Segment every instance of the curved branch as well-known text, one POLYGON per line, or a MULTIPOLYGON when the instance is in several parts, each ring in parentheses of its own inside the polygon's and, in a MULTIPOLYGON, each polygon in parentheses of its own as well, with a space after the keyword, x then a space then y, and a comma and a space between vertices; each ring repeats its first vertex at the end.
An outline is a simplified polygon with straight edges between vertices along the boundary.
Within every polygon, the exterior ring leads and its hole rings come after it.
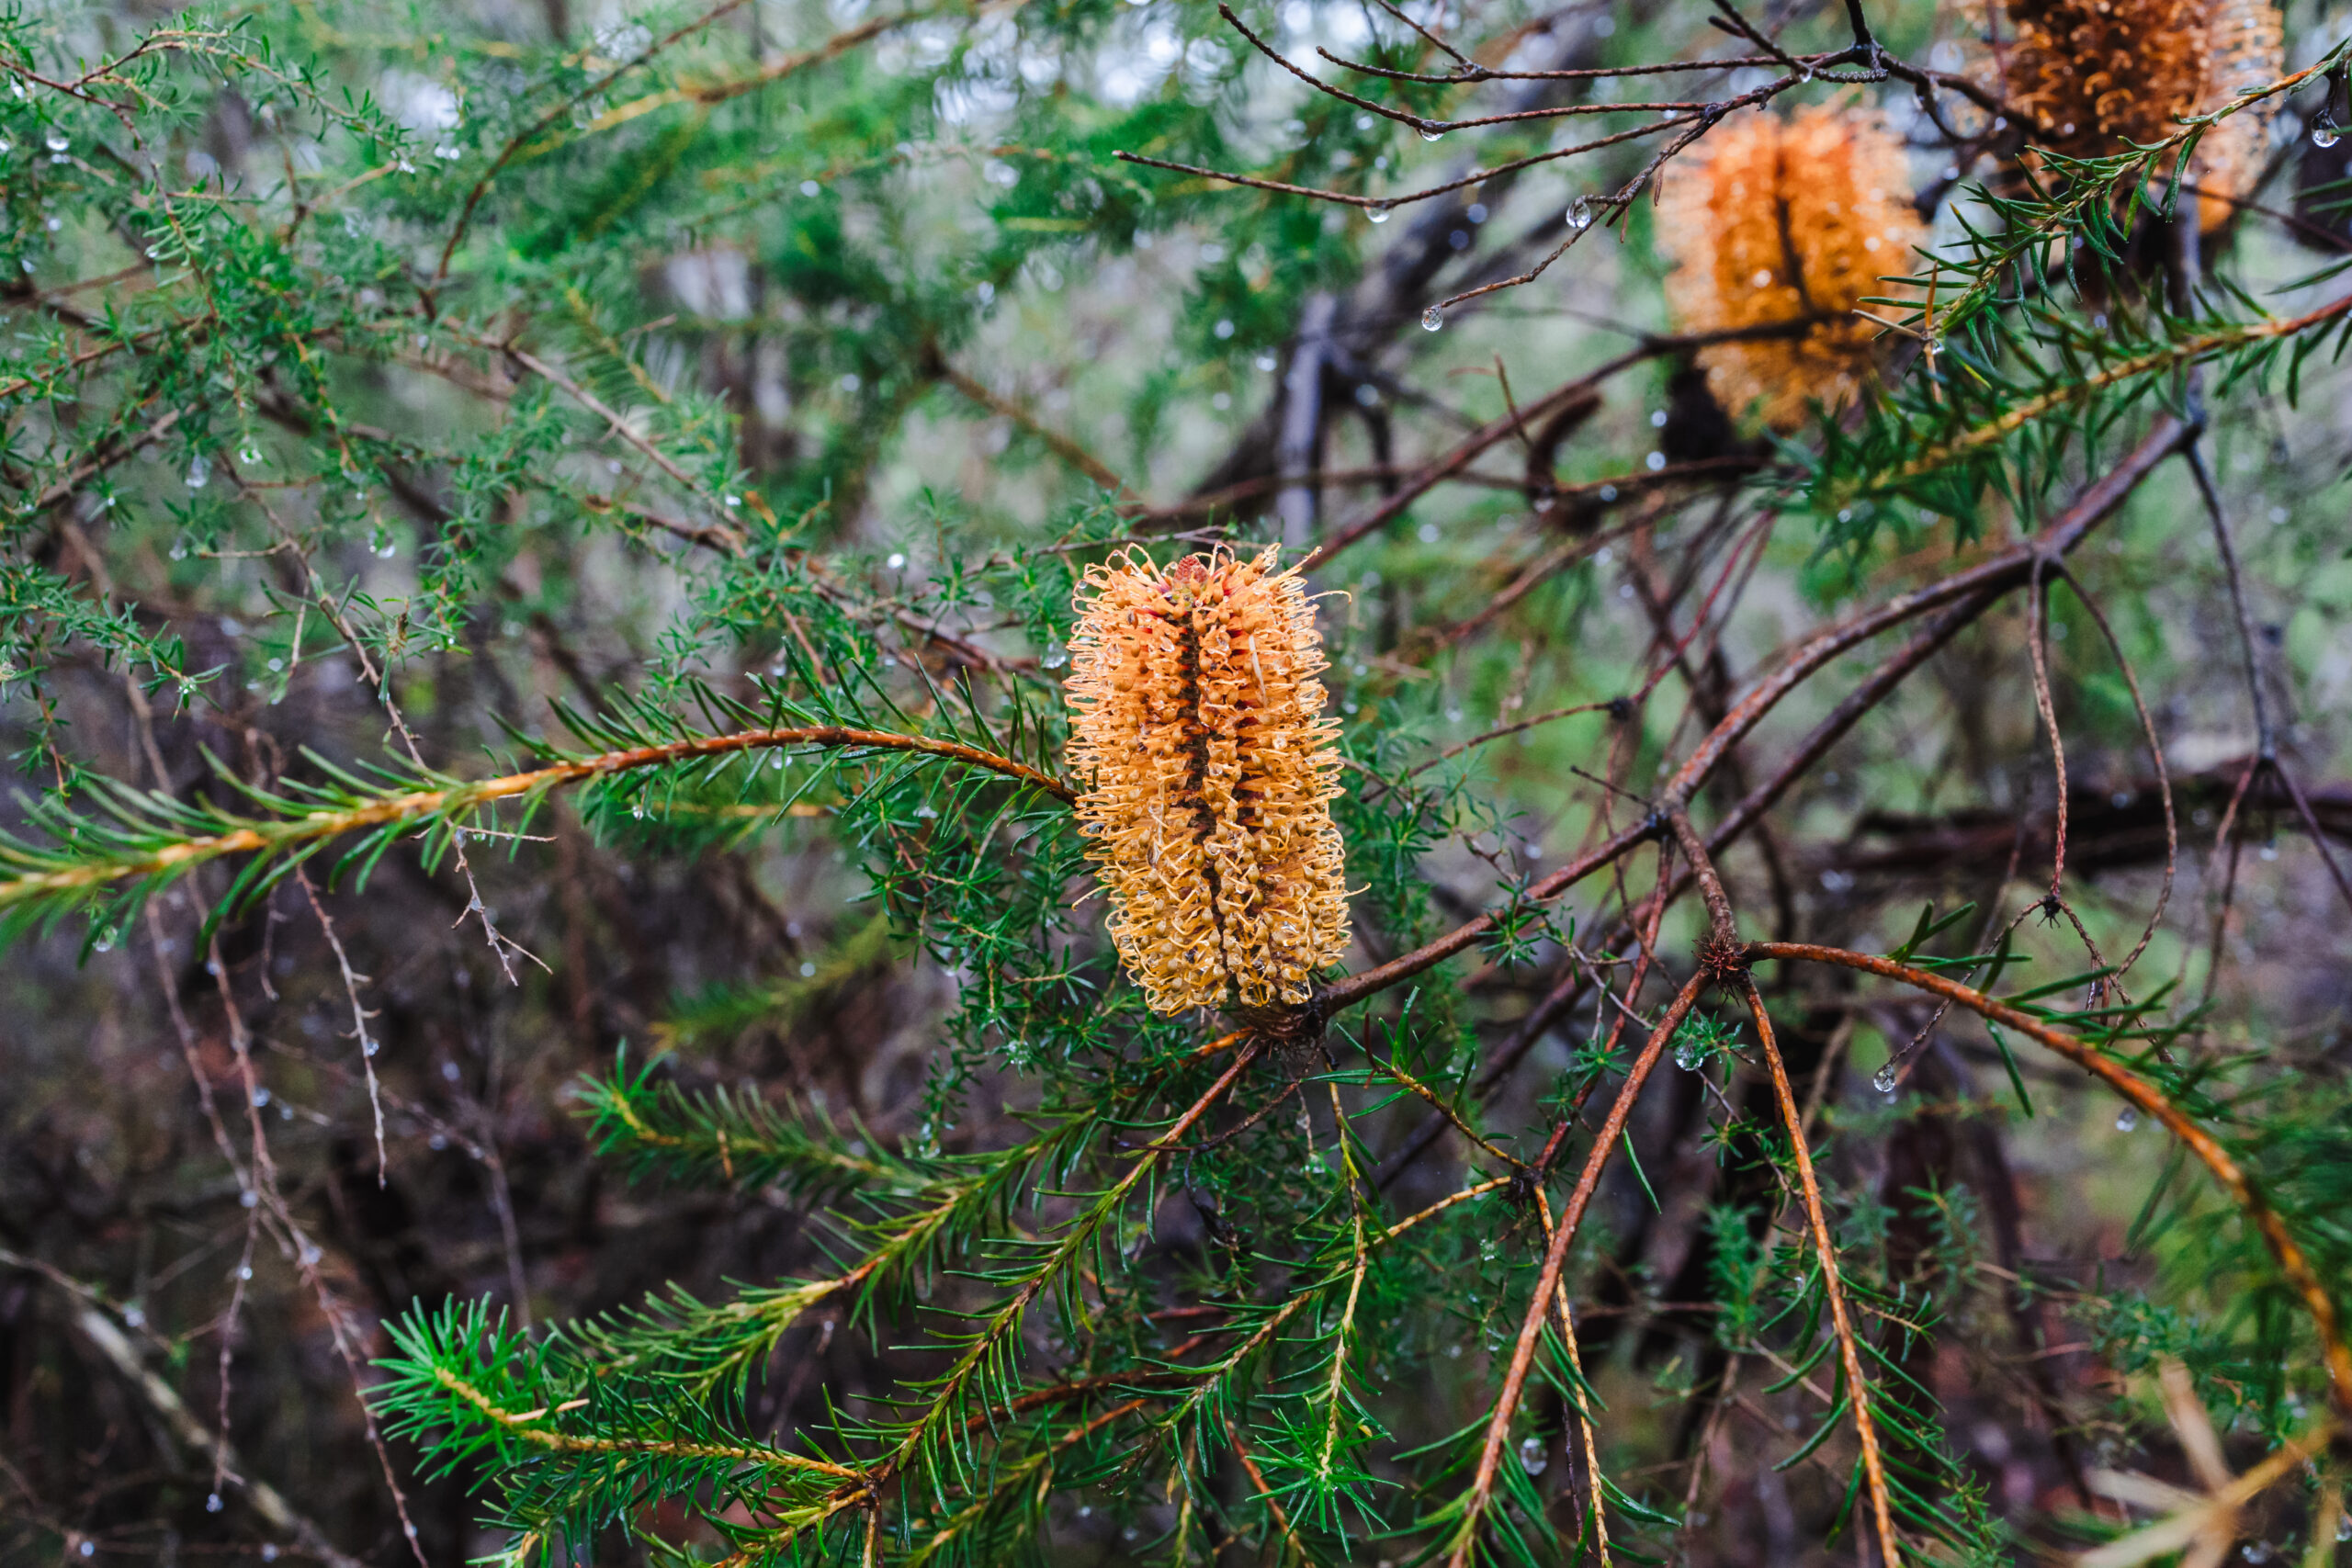
POLYGON ((1447 1568, 1465 1568, 1476 1542, 1480 1521, 1493 1497, 1499 1467, 1544 1328, 1551 1315, 1566 1261, 1611 1152, 1622 1136, 1634 1102, 1669 1041, 1678 1031, 1709 977, 1702 968, 1681 987, 1660 1019, 1613 1100, 1548 1245, 1506 1375, 1504 1386, 1489 1419, 1478 1463, 1447 1561, 1447 1568))
POLYGON ((2352 1347, 2347 1347, 2339 1311, 2303 1251, 2246 1172, 2220 1143, 2152 1085, 2086 1042, 2018 1009, 1951 979, 1877 956, 1813 943, 1749 943, 1741 951, 1749 961, 1792 960, 1832 964, 1885 976, 1934 994, 2028 1036, 2101 1078, 2134 1106, 2161 1122, 2205 1166, 2255 1226, 2313 1319, 2326 1360, 2332 1401, 2342 1416, 2352 1421, 2352 1347))
MULTIPOLYGON (((2148 436, 2110 472, 2093 484, 2043 534, 1918 591, 1907 592, 1815 635, 1747 694, 1692 752, 1660 795, 1661 813, 1626 829, 1528 887, 1525 901, 1544 904, 1665 829, 1664 809, 1687 803, 1729 751, 1804 679, 1856 646, 1931 610, 1965 600, 1867 684, 1868 702, 1839 706, 1802 754, 1815 755, 1962 625, 2004 592, 2028 581, 2036 560, 2070 552, 2196 430, 2194 426, 2168 413, 2158 420, 2148 436)), ((1342 978, 1320 994, 1328 1014, 1403 981, 1468 948, 1495 928, 1496 915, 1487 912, 1385 964, 1342 978)), ((1741 829, 1754 822, 1796 775, 1785 769, 1736 807, 1733 820, 1741 829)), ((1729 823, 1709 838, 1711 849, 1728 842, 1729 823)), ((1327 543, 1315 560, 1337 547, 1327 543)))

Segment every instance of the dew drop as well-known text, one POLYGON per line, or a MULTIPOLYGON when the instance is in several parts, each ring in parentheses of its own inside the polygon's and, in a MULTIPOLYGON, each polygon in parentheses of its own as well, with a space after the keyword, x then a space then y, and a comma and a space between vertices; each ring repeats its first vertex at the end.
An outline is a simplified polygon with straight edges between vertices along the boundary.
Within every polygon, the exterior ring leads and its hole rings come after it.
POLYGON ((2331 113, 2324 109, 2312 124, 2311 138, 2313 144, 2323 150, 2335 146, 2341 139, 2341 132, 2331 113))
POLYGON ((44 145, 53 153, 62 153, 69 148, 70 142, 67 137, 58 131, 51 131, 44 138, 44 145))
POLYGON ((1420 139, 1425 142, 1433 143, 1439 141, 1444 134, 1442 130, 1425 124, 1419 130, 1420 139))
POLYGON ((1700 1071, 1706 1064, 1707 1053, 1702 1045, 1695 1040, 1683 1040, 1676 1044, 1674 1057, 1677 1066, 1685 1071, 1700 1071))
POLYGON ((2117 1115, 2114 1125, 2118 1132, 2129 1133, 2134 1130, 2137 1124, 2138 1114, 2135 1107, 2126 1106, 2117 1115))
POLYGON ((1421 326, 1425 331, 1433 332, 1439 331, 1442 324, 1442 314, 1439 308, 1432 306, 1425 310, 1420 319, 1421 326))
POLYGON ((1387 208, 1373 208, 1366 209, 1365 215, 1368 222, 1375 225, 1386 223, 1392 214, 1387 208))
POLYGON ((1580 231, 1589 228, 1592 223, 1594 216, 1589 197, 1579 196, 1569 208, 1566 216, 1566 221, 1572 230, 1580 231))
POLYGON ((220 1495, 215 1492, 208 1495, 205 1506, 208 1512, 216 1514, 223 1510, 224 1504, 220 1495))
POLYGON ((1898 1081, 1898 1070, 1895 1064, 1891 1061, 1878 1068, 1871 1080, 1874 1089, 1880 1093, 1891 1095, 1895 1092, 1898 1081))
POLYGON ((204 489, 209 482, 210 465, 209 459, 200 453, 191 457, 186 475, 187 487, 192 491, 204 489))
POLYGON ((1048 645, 1041 657, 1040 662, 1043 668, 1050 670, 1059 669, 1067 666, 1069 660, 1068 649, 1063 645, 1057 642, 1048 645))
POLYGON ((1519 1463, 1525 1473, 1531 1476, 1540 1475, 1547 1467, 1549 1461, 1547 1446, 1542 1438, 1531 1436, 1522 1441, 1518 1451, 1519 1463))

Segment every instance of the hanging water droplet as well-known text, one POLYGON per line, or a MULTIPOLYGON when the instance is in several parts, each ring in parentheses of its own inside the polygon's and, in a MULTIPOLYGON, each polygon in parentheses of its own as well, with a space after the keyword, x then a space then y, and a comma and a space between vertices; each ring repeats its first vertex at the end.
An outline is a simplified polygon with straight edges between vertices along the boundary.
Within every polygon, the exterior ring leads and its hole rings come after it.
POLYGON ((1890 1061, 1880 1067, 1872 1077, 1872 1086, 1879 1093, 1892 1095, 1896 1091, 1898 1081, 1898 1069, 1895 1062, 1890 1061))
POLYGON ((209 1513, 220 1513, 224 1506, 223 1500, 219 1493, 215 1492, 208 1495, 205 1506, 209 1513))
POLYGON ((44 145, 53 153, 62 153, 70 147, 70 140, 61 132, 53 130, 45 135, 44 145))
POLYGON ((2135 1107, 2126 1106, 2118 1114, 2114 1123, 2117 1131, 2123 1133, 2131 1133, 2136 1126, 2138 1114, 2135 1107))
POLYGON ((210 468, 209 460, 203 454, 197 454, 191 457, 186 475, 187 487, 192 491, 204 489, 209 482, 210 468))
POLYGON ((1390 209, 1384 208, 1374 208, 1366 209, 1365 215, 1368 221, 1375 225, 1385 223, 1392 215, 1390 209))
POLYGON ((2311 131, 2312 144, 2322 149, 2335 147, 2341 139, 2341 132, 2331 113, 2324 108, 2313 121, 2311 131))
POLYGON ((1578 196, 1567 210, 1566 221, 1572 230, 1580 231, 1589 228, 1593 220, 1593 211, 1589 197, 1578 196))
POLYGON ((1425 142, 1434 143, 1442 139, 1443 130, 1425 123, 1419 129, 1420 139, 1425 142))
POLYGON ((1425 331, 1433 332, 1439 331, 1442 324, 1442 315, 1441 310, 1434 305, 1425 310, 1420 319, 1421 326, 1425 331))
POLYGON ((1058 642, 1048 644, 1040 660, 1043 668, 1053 670, 1065 667, 1069 661, 1067 647, 1058 642))
POLYGON ((1525 1473, 1531 1476, 1540 1475, 1547 1467, 1549 1461, 1548 1447, 1542 1438, 1531 1436, 1522 1441, 1518 1451, 1519 1463, 1525 1473))
POLYGON ((2352 1513, 2347 1513, 2339 1518, 2335 1532, 2335 1538, 2339 1542, 2352 1540, 2352 1513))
POLYGON ((1699 1071, 1705 1066, 1708 1054, 1703 1045, 1695 1039, 1684 1039, 1676 1043, 1674 1057, 1677 1066, 1686 1071, 1699 1071))

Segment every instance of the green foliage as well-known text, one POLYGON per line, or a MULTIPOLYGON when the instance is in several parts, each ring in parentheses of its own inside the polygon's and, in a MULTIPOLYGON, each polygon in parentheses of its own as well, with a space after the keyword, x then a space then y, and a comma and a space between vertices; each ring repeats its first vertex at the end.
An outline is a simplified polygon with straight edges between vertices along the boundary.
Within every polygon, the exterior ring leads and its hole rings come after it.
MULTIPOLYGON (((1830 1534, 1869 1529, 1857 1418, 1874 1414, 1894 1522, 1938 1562, 2000 1561, 2013 1548, 1923 1371, 1965 1314, 1986 1310, 1982 1196, 1842 1163, 1870 1111, 1792 1136, 1761 1033, 1727 984, 1664 1047, 1695 1110, 1686 1147, 1595 1130, 1656 1032, 1696 930, 1646 919, 1645 889, 1571 914, 1534 850, 1551 824, 1491 787, 1532 754, 1544 806, 1569 778, 1527 689, 1556 681, 1614 726, 1575 751, 1615 796, 1691 753, 1642 703, 1675 670, 1707 729, 1737 689, 1675 625, 1622 667, 1562 672, 1544 662, 1607 605, 1593 531, 1667 465, 1533 456, 1530 516, 1595 466, 1512 568, 1546 632, 1415 641, 1370 564, 1414 547, 1370 526, 1327 608, 1346 770, 1336 813, 1367 970, 1383 976, 1283 1021, 1154 1017, 1123 977, 1088 890, 1057 674, 1084 570, 1137 536, 1164 553, 1175 523, 1277 532, 1228 508, 1154 513, 1115 474, 1146 475, 1204 401, 1262 385, 1315 300, 1361 284, 1396 287, 1408 321, 1450 255, 1432 247, 1407 288, 1355 208, 1305 193, 1383 198, 1441 167, 1411 127, 1450 110, 1441 59, 1383 8, 1359 104, 1308 92, 1271 123, 1245 39, 1206 8, 1165 2, 682 9, 609 27, 578 48, 334 6, 186 14, 78 64, 81 33, 47 11, 0 14, 13 337, 0 360, 0 682, 42 786, 0 840, 0 933, 87 919, 87 953, 123 941, 160 894, 191 890, 205 938, 291 878, 358 896, 396 847, 429 874, 578 821, 598 842, 677 863, 776 842, 824 846, 862 908, 803 969, 679 998, 655 1043, 689 1055, 795 1027, 895 964, 928 965, 935 1048, 903 1137, 805 1102, 678 1082, 672 1059, 625 1055, 577 1090, 594 1156, 630 1181, 765 1193, 800 1212, 835 1267, 525 1330, 480 1303, 420 1303, 369 1395, 389 1436, 484 1497, 502 1561, 582 1562, 607 1531, 659 1533, 647 1551, 732 1563, 1039 1562, 1074 1507, 1120 1521, 1125 1555, 1280 1550, 1532 1567, 1617 1556, 1666 1561, 1690 1529, 1623 1413, 1731 1409, 1744 1374, 1787 1414, 1770 1464, 1826 1486, 1830 1534), (93 767, 55 703, 63 672, 91 666, 138 692, 141 717, 256 718, 336 667, 374 703, 384 743, 143 786, 93 767), (1142 310, 1145 257, 1198 257, 1125 392, 1122 450, 1090 454, 978 366, 1120 267, 1142 310), (478 769, 410 714, 462 662, 588 615, 627 625, 617 681, 572 670, 550 740, 523 710, 478 769), (784 1435, 753 1431, 754 1399, 837 1321, 897 1375, 784 1435), (992 457, 1037 493, 993 511, 956 494, 900 432, 964 416, 998 422, 992 457), (1677 1324, 1674 1360, 1564 1338, 1555 1301, 1677 1324), (229 182, 206 144, 229 103, 285 152, 274 183, 229 182), (1692 1230, 1696 1303, 1668 1299, 1639 1238, 1670 1209, 1692 1230), (1435 1179, 1395 1184, 1425 1114, 1467 1153, 1435 1179), (1490 1102, 1495 1041, 1551 1078, 1529 1104, 1490 1102), (1442 855, 1485 863, 1479 909, 1454 909, 1430 872, 1442 855), (220 662, 153 609, 200 600, 220 662), (1283 192, 1118 161, 1259 171, 1283 192), (623 564, 660 589, 616 610, 602 597, 623 564), (1445 692, 1475 690, 1498 720, 1465 727, 1445 692)), ((2160 150, 2052 158, 1965 194, 1906 321, 1933 351, 1847 417, 1766 452, 1708 493, 1726 536, 1809 508, 1821 525, 1795 547, 1826 592, 1857 592, 1891 545, 2034 530, 2160 412, 2203 423, 2230 398, 2291 402, 2352 329, 2343 304, 2274 316, 2219 266, 2177 302, 2130 284, 2180 199, 2160 150)), ((2340 1086, 2304 1092, 2109 955, 2035 984, 2011 928, 1959 954, 1976 906, 1923 910, 1892 961, 1981 987, 2152 1085, 2243 1161, 2326 1290, 2352 1279, 2352 1109, 2340 1086)), ((2184 1174, 2135 1233, 2164 1255, 2162 1289, 2078 1302, 2111 1365, 2182 1360, 2277 1438, 2324 1397, 2324 1348, 2277 1247, 2184 1174)), ((1704 782, 1590 810, 1577 852, 1690 808, 1704 782)), ((1822 83, 1876 86, 1871 50, 1822 31, 1822 83)), ((1388 407, 1367 371, 1353 395, 1393 485, 1388 407)), ((1612 63, 1666 59, 1666 22, 1627 24, 1612 63)), ((1480 144, 1487 168, 1561 146, 1524 127, 1480 144)), ((1483 603, 1503 592, 1468 570, 1414 585, 1483 603)), ((1081 347, 1066 349, 1078 398, 1109 400, 1081 347)))

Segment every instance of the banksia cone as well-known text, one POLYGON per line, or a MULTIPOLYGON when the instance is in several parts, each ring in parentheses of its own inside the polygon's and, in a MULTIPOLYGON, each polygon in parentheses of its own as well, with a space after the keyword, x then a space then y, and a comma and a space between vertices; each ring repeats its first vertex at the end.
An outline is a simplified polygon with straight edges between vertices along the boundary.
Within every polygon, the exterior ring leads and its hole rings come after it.
POLYGON ((1719 401, 1735 415, 1755 407, 1766 424, 1785 430, 1802 423, 1812 400, 1833 408, 1857 396, 1871 373, 1871 344, 1882 328, 1854 312, 1865 299, 1895 292, 1884 278, 1907 274, 1927 231, 1913 209, 1904 149, 1878 115, 1861 110, 1814 107, 1783 120, 1764 113, 1743 115, 1721 126, 1666 173, 1657 226, 1663 248, 1679 266, 1667 280, 1668 301, 1681 331, 1699 333, 1791 325, 1791 334, 1709 346, 1698 354, 1719 401))
POLYGON ((1071 765, 1083 791, 1077 810, 1113 905, 1108 927, 1122 960, 1159 1013, 1237 1003, 1252 1009, 1307 1000, 1315 971, 1343 957, 1349 940, 1340 840, 1329 807, 1335 792, 1337 724, 1323 717, 1325 658, 1299 574, 1274 570, 1275 549, 1244 563, 1222 549, 1158 568, 1137 552, 1089 570, 1079 591, 1067 696, 1072 715, 1071 765))
MULTIPOLYGON (((2000 51, 2010 99, 2034 119, 2034 141, 2051 150, 2077 159, 2105 156, 2164 141, 2180 130, 2176 116, 2212 112, 2229 103, 2242 87, 2266 85, 2284 73, 2282 18, 2272 0, 2009 0, 2007 10, 2016 32, 2000 51)), ((2226 220, 2260 175, 2273 108, 2269 99, 2220 123, 2200 139, 2189 176, 2205 193, 2199 199, 2200 228, 2211 229, 2226 220)))

